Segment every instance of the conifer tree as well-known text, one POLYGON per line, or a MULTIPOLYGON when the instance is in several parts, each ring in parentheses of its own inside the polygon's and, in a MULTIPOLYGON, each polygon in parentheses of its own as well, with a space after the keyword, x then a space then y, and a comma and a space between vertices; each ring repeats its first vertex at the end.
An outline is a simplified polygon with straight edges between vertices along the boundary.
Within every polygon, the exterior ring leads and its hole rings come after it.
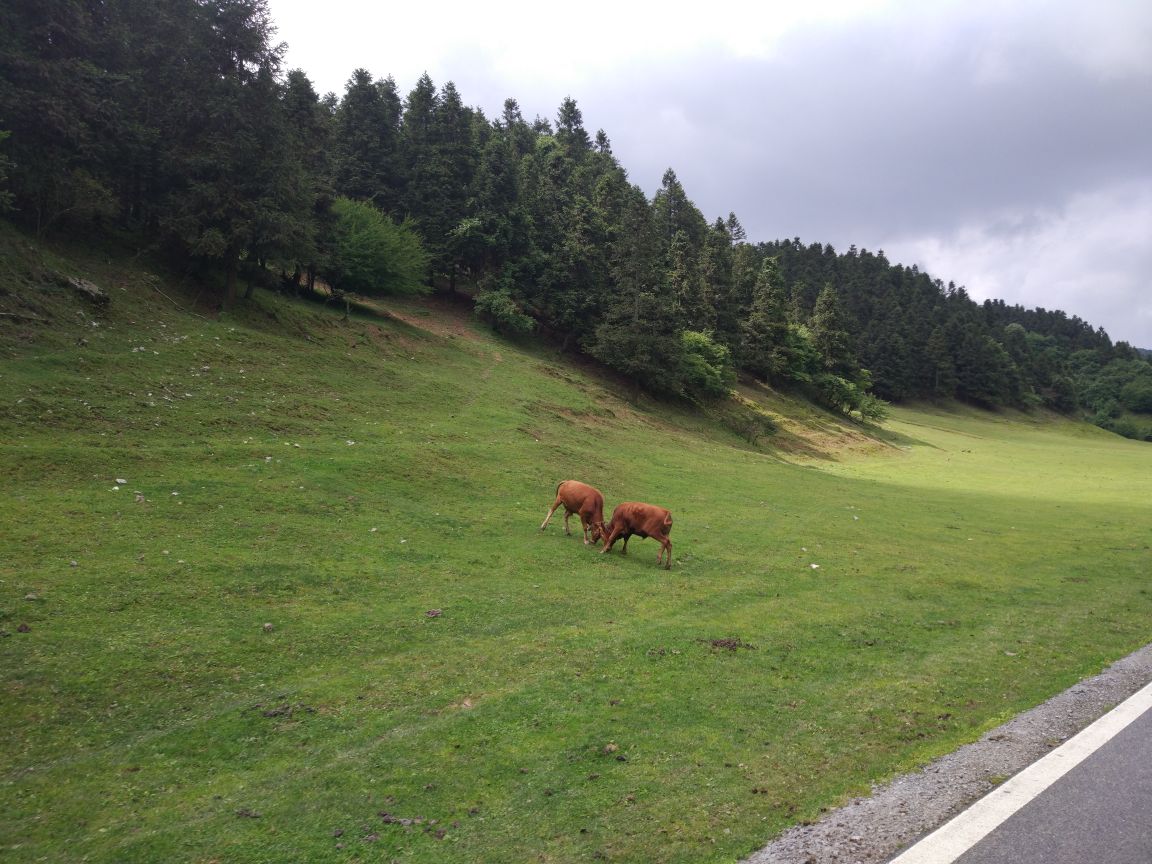
POLYGON ((391 77, 376 82, 365 68, 354 70, 348 82, 336 115, 336 150, 334 186, 337 193, 356 199, 370 201, 386 212, 396 210, 399 206, 403 183, 399 170, 398 155, 401 117, 400 102, 395 83, 391 77))
POLYGON ((711 294, 711 287, 703 277, 687 234, 681 230, 674 235, 667 253, 667 268, 665 272, 665 282, 674 305, 675 314, 683 321, 692 323, 694 330, 711 331, 715 324, 715 312, 711 294))
POLYGON ((579 163, 591 149, 591 141, 588 134, 583 125, 582 113, 578 107, 576 101, 569 96, 564 99, 558 111, 555 136, 557 140, 565 150, 568 157, 579 163))
POLYGON ((654 220, 666 254, 677 232, 684 232, 690 248, 695 252, 701 248, 707 229, 707 224, 702 214, 690 200, 673 170, 669 167, 663 176, 661 187, 657 192, 653 201, 654 220))
POLYGON ((745 230, 734 212, 730 212, 727 218, 726 226, 733 243, 743 243, 747 239, 745 230))
POLYGON ((741 341, 739 355, 740 365, 762 379, 779 381, 787 377, 790 370, 790 361, 788 348, 789 336, 786 302, 782 279, 776 258, 768 258, 763 262, 760 274, 757 280, 751 309, 741 328, 741 341))
POLYGON ((817 299, 810 325, 813 342, 820 354, 826 370, 852 381, 858 376, 859 366, 854 352, 851 328, 833 286, 829 283, 824 286, 817 299))
POLYGON ((630 378, 634 400, 644 388, 673 394, 680 392, 682 380, 681 326, 674 313, 674 302, 665 284, 652 278, 658 272, 660 254, 657 230, 652 220, 651 210, 641 190, 631 186, 623 197, 617 231, 612 246, 610 263, 616 296, 611 306, 604 310, 590 350, 591 355, 630 378))
POLYGON ((937 326, 933 330, 928 340, 925 352, 928 394, 936 399, 949 399, 955 396, 957 381, 954 362, 943 327, 937 326))
POLYGON ((743 311, 741 301, 735 289, 733 275, 733 245, 728 226, 722 219, 718 218, 707 235, 701 261, 701 275, 710 295, 714 312, 713 325, 715 340, 735 354, 739 342, 740 324, 743 311))

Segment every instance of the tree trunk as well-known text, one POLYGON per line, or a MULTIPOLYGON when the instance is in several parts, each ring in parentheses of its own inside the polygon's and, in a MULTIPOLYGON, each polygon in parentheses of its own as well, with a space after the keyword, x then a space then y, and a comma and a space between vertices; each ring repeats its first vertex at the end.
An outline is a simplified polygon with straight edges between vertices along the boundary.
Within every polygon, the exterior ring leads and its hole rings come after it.
POLYGON ((236 303, 237 289, 236 285, 237 279, 237 269, 238 263, 236 254, 233 252, 227 252, 225 259, 226 277, 224 297, 222 305, 224 309, 232 308, 236 303))

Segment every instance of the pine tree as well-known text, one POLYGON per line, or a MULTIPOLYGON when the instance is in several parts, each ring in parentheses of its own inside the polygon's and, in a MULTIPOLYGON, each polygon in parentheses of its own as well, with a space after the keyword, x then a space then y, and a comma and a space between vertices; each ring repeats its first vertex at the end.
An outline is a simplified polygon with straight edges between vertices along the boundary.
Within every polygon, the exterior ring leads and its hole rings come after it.
POLYGON ((810 324, 813 342, 822 357, 825 369, 848 380, 855 380, 860 373, 853 346, 852 329, 842 308, 836 292, 831 284, 826 284, 818 296, 810 324))
POLYGON ((362 68, 354 71, 348 82, 336 115, 336 149, 334 185, 338 193, 356 199, 371 201, 385 212, 397 210, 404 184, 399 169, 400 102, 395 83, 391 77, 375 82, 368 71, 362 68))
POLYGON ((105 43, 101 10, 84 3, 6 2, 0 5, 0 124, 13 135, 6 146, 11 156, 10 193, 23 220, 41 234, 63 218, 84 219, 115 214, 108 148, 129 129, 114 98, 117 75, 100 62, 105 43))
POLYGON ((570 158, 577 162, 582 161, 584 155, 591 150, 591 141, 588 134, 583 125, 582 113, 579 109, 574 99, 569 96, 564 99, 559 109, 557 117, 555 137, 570 158))
POLYGON ((927 377, 928 395, 938 399, 950 399, 955 396, 957 381, 954 362, 945 332, 943 327, 937 326, 930 335, 926 346, 925 355, 927 377))
POLYGON ((611 156, 612 152, 610 140, 603 129, 599 129, 596 134, 594 143, 595 151, 601 154, 611 156))
POLYGON ((654 217, 665 252, 669 249, 677 232, 684 232, 691 249, 695 251, 701 248, 707 229, 707 224, 702 214, 688 198, 684 189, 673 170, 669 167, 663 175, 661 189, 657 191, 653 201, 654 217))
POLYGON ((734 212, 730 212, 727 219, 726 226, 733 243, 742 243, 746 241, 746 234, 745 230, 734 212))
POLYGON ((733 275, 733 245, 729 229, 723 220, 718 218, 707 235, 701 261, 700 272, 711 298, 714 312, 714 336, 717 341, 735 355, 740 337, 740 323, 742 315, 741 301, 735 290, 733 275))
POLYGON ((441 188, 437 211, 425 216, 426 233, 442 250, 436 265, 438 271, 447 276, 449 291, 455 291, 457 275, 467 251, 467 244, 459 244, 457 231, 464 220, 470 217, 470 197, 479 159, 477 143, 480 129, 487 131, 486 123, 471 110, 465 107, 453 82, 449 81, 443 87, 434 117, 436 132, 432 152, 437 164, 438 183, 441 188))
POLYGON ((615 301, 604 313, 589 351, 593 356, 630 378, 634 400, 644 388, 667 393, 679 393, 682 388, 682 362, 681 327, 674 310, 674 301, 664 285, 653 280, 660 256, 657 231, 650 209, 642 191, 631 186, 624 195, 611 251, 611 270, 616 292, 615 301))
POLYGON ((715 315, 710 286, 703 276, 687 234, 683 231, 676 231, 667 253, 667 266, 665 272, 665 281, 669 295, 673 300, 675 312, 682 321, 691 322, 694 329, 702 331, 711 331, 715 324, 715 315))
POLYGON ((281 99, 285 116, 286 130, 292 150, 301 167, 307 187, 307 202, 311 211, 302 222, 301 229, 285 251, 285 256, 295 268, 293 283, 298 286, 306 270, 309 291, 314 281, 317 263, 321 254, 320 237, 331 217, 330 208, 335 195, 333 183, 335 166, 330 155, 330 143, 334 135, 334 116, 317 95, 311 82, 302 70, 292 70, 288 74, 281 99))
POLYGON ((789 331, 783 282, 776 258, 768 258, 763 263, 754 291, 752 307, 741 328, 741 342, 738 354, 740 366, 763 379, 780 381, 789 376, 791 364, 789 354, 789 331))
POLYGON ((181 240, 194 258, 218 262, 225 272, 224 306, 236 300, 236 280, 241 258, 255 246, 273 244, 293 227, 288 215, 308 206, 307 186, 292 159, 293 153, 285 127, 278 78, 283 45, 270 45, 272 23, 265 0, 220 0, 216 3, 197 3, 198 18, 191 34, 190 56, 195 58, 198 70, 171 119, 175 150, 170 152, 167 195, 160 209, 160 227, 181 240))

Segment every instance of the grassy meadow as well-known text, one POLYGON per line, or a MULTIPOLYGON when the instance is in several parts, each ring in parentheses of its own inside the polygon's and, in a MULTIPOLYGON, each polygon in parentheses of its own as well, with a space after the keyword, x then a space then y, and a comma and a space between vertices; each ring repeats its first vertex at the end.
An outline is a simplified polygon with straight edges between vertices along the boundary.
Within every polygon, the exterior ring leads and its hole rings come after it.
POLYGON ((232 314, 199 316, 180 288, 129 265, 32 254, 0 275, 50 326, 28 319, 0 319, 0 478, 0 861, 718 862, 739 860, 783 830, 953 748, 1151 640, 1152 447, 1051 417, 901 408, 871 432, 758 390, 782 428, 758 447, 675 406, 626 401, 627 389, 542 347, 505 342, 444 300, 381 302, 387 315, 340 320, 340 311, 261 294, 232 314), (657 543, 633 538, 627 556, 602 554, 565 535, 560 514, 538 531, 558 481, 572 476, 600 487, 607 499, 657 502, 675 514, 673 570, 656 568, 657 543), (38 267, 77 270, 111 293, 105 312, 32 278, 38 267))

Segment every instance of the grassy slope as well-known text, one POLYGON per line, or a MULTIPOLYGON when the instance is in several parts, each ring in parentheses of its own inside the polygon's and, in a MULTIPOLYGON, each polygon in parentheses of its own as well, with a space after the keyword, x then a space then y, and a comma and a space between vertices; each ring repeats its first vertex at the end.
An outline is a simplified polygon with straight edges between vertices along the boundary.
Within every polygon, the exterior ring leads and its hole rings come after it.
MULTIPOLYGON (((388 304, 397 318, 344 323, 323 310, 265 298, 216 321, 181 312, 138 270, 114 264, 47 260, 47 267, 85 273, 111 290, 110 311, 80 315, 64 290, 18 286, 56 326, 0 320, 3 554, 0 570, 0 857, 14 861, 522 860, 729 861, 750 851, 783 828, 963 741, 1148 641, 1151 448, 1063 422, 899 409, 880 442, 779 400, 786 450, 751 450, 734 436, 666 406, 630 407, 603 382, 544 353, 509 345, 432 303, 388 304), (598 555, 553 526, 537 532, 558 479, 592 481, 609 500, 646 499, 674 510, 674 570, 657 570, 655 543, 635 540, 627 557, 598 555), (714 648, 720 638, 755 647, 714 648)), ((9 289, 39 265, 25 252, 4 274, 9 289)))

